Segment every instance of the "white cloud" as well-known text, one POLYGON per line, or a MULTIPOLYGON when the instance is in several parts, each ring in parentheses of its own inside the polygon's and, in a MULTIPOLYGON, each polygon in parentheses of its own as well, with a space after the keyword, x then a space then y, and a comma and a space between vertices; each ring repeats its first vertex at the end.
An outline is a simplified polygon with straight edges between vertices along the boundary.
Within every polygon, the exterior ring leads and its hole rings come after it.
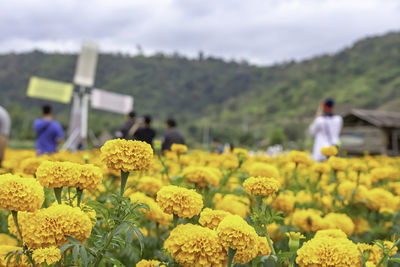
POLYGON ((251 62, 261 64, 269 64, 286 60, 307 58, 324 53, 331 53, 350 45, 355 41, 366 36, 381 34, 400 28, 400 2, 396 0, 225 0, 134 0, 112 0, 62 0, 58 1, 48 0, 19 0, 14 1, 1 1, 0 6, 0 52, 25 51, 37 48, 49 51, 78 51, 81 39, 97 41, 103 51, 119 51, 137 53, 136 45, 140 44, 146 53, 162 52, 171 53, 175 51, 188 56, 196 56, 199 50, 204 51, 206 55, 210 55, 239 60, 246 59, 251 62))

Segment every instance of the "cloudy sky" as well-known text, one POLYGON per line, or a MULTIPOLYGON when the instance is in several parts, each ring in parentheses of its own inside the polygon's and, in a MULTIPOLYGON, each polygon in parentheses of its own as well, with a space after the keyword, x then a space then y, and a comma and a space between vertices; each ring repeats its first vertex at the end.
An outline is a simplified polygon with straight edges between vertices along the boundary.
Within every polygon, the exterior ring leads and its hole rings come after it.
POLYGON ((293 59, 299 60, 326 53, 334 53, 367 36, 381 35, 390 31, 400 31, 400 0, 124 0, 0 0, 0 53, 28 51, 36 48, 48 51, 75 52, 79 50, 81 40, 97 41, 101 50, 134 54, 138 52, 137 45, 141 46, 145 54, 151 54, 157 52, 171 53, 175 51, 194 58, 200 50, 209 55, 227 59, 246 60, 252 63, 266 65, 293 59))

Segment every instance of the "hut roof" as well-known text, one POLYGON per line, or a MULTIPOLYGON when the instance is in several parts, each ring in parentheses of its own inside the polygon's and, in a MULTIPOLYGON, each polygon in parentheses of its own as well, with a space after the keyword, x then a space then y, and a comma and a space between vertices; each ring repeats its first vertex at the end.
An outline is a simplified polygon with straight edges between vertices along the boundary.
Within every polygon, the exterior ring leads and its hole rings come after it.
POLYGON ((347 120, 345 119, 350 119, 350 121, 352 117, 356 117, 369 123, 377 127, 396 128, 400 128, 400 112, 392 112, 377 110, 354 109, 351 109, 347 114, 343 116, 345 121, 347 120))

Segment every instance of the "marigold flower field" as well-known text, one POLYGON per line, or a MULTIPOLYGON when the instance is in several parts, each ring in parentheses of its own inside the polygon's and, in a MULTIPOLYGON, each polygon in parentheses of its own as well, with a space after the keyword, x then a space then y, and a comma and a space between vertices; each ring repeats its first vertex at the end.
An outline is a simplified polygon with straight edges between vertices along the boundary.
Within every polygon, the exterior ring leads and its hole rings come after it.
POLYGON ((400 261, 398 252, 400 223, 400 159, 383 156, 367 156, 355 158, 338 157, 336 147, 323 148, 322 153, 329 158, 324 162, 313 162, 305 151, 294 151, 274 157, 258 154, 250 155, 248 151, 240 148, 223 155, 188 149, 185 145, 173 145, 171 151, 161 155, 159 144, 155 145, 155 154, 150 146, 143 142, 116 139, 106 142, 100 150, 73 153, 65 151, 50 155, 36 156, 33 150, 7 150, 0 172, 0 266, 226 266, 368 266, 396 266, 400 261))

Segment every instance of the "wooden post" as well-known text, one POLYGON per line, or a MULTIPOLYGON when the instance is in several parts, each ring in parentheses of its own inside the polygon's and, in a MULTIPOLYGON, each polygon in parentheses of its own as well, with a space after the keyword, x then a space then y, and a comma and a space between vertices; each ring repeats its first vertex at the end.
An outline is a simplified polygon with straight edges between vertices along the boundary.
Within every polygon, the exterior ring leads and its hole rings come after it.
POLYGON ((393 156, 398 156, 399 154, 399 150, 398 137, 396 129, 393 129, 392 132, 392 146, 393 156))

